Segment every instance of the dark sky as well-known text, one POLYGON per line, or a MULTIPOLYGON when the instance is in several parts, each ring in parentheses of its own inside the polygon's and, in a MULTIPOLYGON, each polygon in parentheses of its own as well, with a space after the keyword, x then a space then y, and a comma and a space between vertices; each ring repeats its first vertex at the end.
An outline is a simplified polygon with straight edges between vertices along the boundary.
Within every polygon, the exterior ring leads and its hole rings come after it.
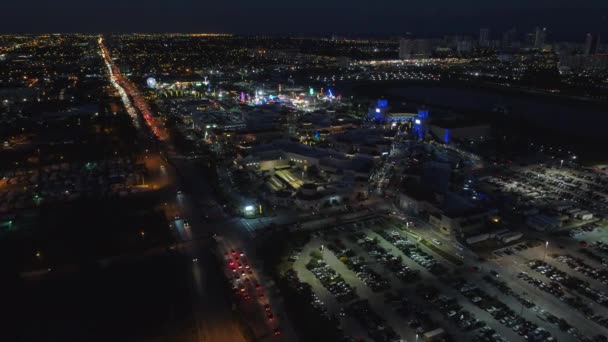
POLYGON ((554 38, 567 39, 581 37, 587 32, 602 32, 608 40, 608 0, 415 0, 309 0, 305 1, 275 0, 197 0, 9 0, 0 11, 0 32, 190 32, 279 33, 397 33, 410 32, 419 36, 439 36, 446 33, 477 33, 480 27, 490 27, 495 34, 514 26, 522 33, 536 26, 546 26, 554 38))

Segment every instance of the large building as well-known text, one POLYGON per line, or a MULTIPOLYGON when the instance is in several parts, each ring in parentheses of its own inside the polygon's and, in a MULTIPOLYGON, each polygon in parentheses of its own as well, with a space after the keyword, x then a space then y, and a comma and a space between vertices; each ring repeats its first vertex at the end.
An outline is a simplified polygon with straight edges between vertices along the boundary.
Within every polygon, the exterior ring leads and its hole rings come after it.
POLYGON ((378 99, 377 101, 372 103, 368 109, 368 117, 374 121, 378 123, 383 123, 386 121, 390 108, 388 105, 388 100, 384 99, 378 99))
POLYGON ((515 43, 517 40, 517 32, 515 28, 513 28, 503 33, 502 41, 502 47, 505 48, 509 48, 514 47, 515 43))
POLYGON ((421 39, 401 38, 399 44, 399 59, 408 59, 427 58, 431 56, 432 45, 430 40, 421 39))
POLYGON ((588 56, 593 55, 597 53, 600 45, 600 37, 599 33, 595 34, 589 33, 587 33, 584 46, 584 55, 588 56))
POLYGON ((412 55, 414 40, 412 39, 405 38, 401 38, 399 42, 399 59, 411 59, 412 55))
POLYGON ((596 55, 583 56, 585 55, 560 56, 560 67, 568 68, 572 70, 602 70, 600 71, 608 70, 608 55, 602 54, 594 54, 596 55))
POLYGON ((479 46, 482 47, 489 47, 490 45, 490 30, 486 28, 482 28, 481 30, 480 28, 479 42, 479 46))
POLYGON ((544 47, 546 40, 547 30, 548 29, 544 28, 537 27, 535 31, 534 42, 534 48, 538 49, 542 49, 544 47))
POLYGON ((435 120, 429 127, 430 132, 439 140, 447 144, 451 142, 454 139, 462 141, 478 141, 486 139, 491 136, 491 129, 490 125, 486 123, 464 122, 445 120, 435 120))

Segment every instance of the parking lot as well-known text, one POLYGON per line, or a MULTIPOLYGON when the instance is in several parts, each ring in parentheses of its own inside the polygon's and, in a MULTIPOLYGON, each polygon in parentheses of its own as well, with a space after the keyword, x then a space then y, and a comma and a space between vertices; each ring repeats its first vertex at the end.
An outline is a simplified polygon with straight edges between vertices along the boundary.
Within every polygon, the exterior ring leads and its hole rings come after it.
POLYGON ((390 341, 399 337, 414 341, 417 336, 441 328, 456 340, 472 340, 477 337, 481 340, 516 340, 517 336, 512 330, 500 325, 494 327, 490 324, 494 319, 491 314, 477 306, 453 287, 436 280, 449 272, 443 261, 439 261, 430 252, 418 247, 401 232, 391 230, 387 232, 380 228, 386 225, 382 219, 370 222, 337 227, 328 232, 318 235, 298 253, 299 257, 294 263, 294 268, 301 280, 312 285, 313 290, 327 306, 329 312, 338 315, 345 326, 355 327, 347 333, 354 337, 378 341, 390 341), (323 261, 324 273, 312 273, 306 265, 320 256, 323 261), (436 293, 425 295, 425 291, 435 285, 439 285, 436 293), (355 292, 357 297, 345 301, 345 295, 349 296, 351 287, 355 292), (333 288, 326 286, 327 282, 334 280, 333 288), (369 319, 362 319, 361 312, 365 312, 369 319), (382 335, 375 330, 378 326, 382 327, 382 335), (409 324, 403 325, 404 318, 409 324))
MULTIPOLYGON (((572 339, 585 340, 601 335, 606 336, 608 331, 605 324, 605 318, 608 313, 604 300, 606 286, 603 282, 604 267, 601 263, 588 256, 588 253, 600 258, 601 253, 593 246, 585 247, 575 240, 569 238, 553 238, 550 244, 542 244, 536 247, 521 250, 511 249, 513 253, 502 253, 496 260, 492 260, 488 265, 500 281, 505 283, 507 292, 514 293, 535 305, 532 309, 534 315, 554 330, 559 341, 572 339)), ((597 340, 604 340, 602 336, 597 340)))
MULTIPOLYGON (((309 285, 318 303, 322 303, 328 315, 338 318, 345 335, 372 341, 414 340, 439 329, 453 340, 504 341, 603 341, 603 336, 608 335, 604 292, 606 272, 597 268, 601 262, 567 254, 568 248, 561 250, 554 244, 550 250, 541 242, 523 242, 504 249, 496 255, 496 259, 483 262, 468 260, 462 265, 456 265, 443 258, 436 248, 430 248, 399 228, 397 222, 389 218, 377 217, 364 222, 350 223, 311 233, 312 239, 307 245, 293 252, 291 259, 295 273, 300 281, 309 285), (569 281, 562 285, 556 271, 547 276, 532 269, 528 264, 535 259, 541 265, 559 264, 559 272, 568 272, 569 281)), ((608 258, 608 245, 590 246, 600 259, 604 253, 608 258)))
POLYGON ((493 190, 508 193, 516 199, 516 207, 526 210, 549 207, 555 209, 555 203, 568 203, 569 207, 567 213, 570 217, 565 226, 574 226, 587 224, 589 220, 595 221, 599 218, 605 217, 608 212, 608 176, 604 173, 585 168, 571 168, 566 166, 542 165, 534 165, 532 166, 514 168, 498 176, 485 177, 482 181, 490 186, 493 190), (587 211, 590 215, 584 215, 587 211), (578 210, 578 214, 574 212, 578 210))

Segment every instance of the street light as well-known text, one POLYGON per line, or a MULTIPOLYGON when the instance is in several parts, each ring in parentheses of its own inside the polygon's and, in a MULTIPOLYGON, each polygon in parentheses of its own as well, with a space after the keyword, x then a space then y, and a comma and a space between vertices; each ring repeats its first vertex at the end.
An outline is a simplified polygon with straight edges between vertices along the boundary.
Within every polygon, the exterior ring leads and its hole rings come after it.
POLYGON ((546 241, 545 247, 545 251, 543 259, 543 261, 544 263, 546 258, 549 242, 549 241, 546 241))

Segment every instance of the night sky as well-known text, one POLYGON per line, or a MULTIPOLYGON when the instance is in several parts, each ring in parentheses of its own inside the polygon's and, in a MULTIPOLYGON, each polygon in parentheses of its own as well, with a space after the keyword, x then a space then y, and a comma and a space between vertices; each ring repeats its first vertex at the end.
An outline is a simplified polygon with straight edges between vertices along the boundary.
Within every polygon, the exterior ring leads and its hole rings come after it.
POLYGON ((536 26, 546 26, 551 34, 549 38, 582 40, 585 32, 601 32, 608 38, 608 0, 469 0, 465 1, 449 0, 339 0, 335 1, 319 0, 296 1, 284 0, 218 0, 214 1, 172 0, 31 0, 17 1, 13 0, 0 10, 0 32, 216 32, 286 34, 317 33, 321 34, 340 33, 398 34, 408 32, 421 37, 439 36, 451 33, 477 34, 480 27, 491 27, 495 39, 499 39, 499 33, 513 26, 520 32, 532 30, 536 26))

